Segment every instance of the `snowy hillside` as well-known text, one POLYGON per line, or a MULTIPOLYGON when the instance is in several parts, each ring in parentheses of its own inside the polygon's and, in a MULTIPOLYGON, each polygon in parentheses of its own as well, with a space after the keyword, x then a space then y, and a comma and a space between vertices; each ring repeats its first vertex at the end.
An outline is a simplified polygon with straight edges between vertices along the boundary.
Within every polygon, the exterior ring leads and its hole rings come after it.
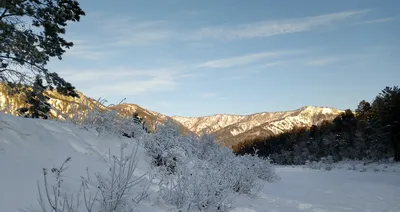
POLYGON ((234 115, 216 114, 218 115, 199 117, 191 117, 173 116, 172 118, 185 126, 189 129, 197 134, 201 134, 204 130, 208 132, 214 132, 221 129, 238 122, 244 119, 247 116, 238 115, 234 115))
MULTIPOLYGON (((67 164, 61 189, 68 194, 73 194, 80 189, 81 181, 81 176, 86 176, 86 167, 90 168, 89 173, 99 172, 105 174, 109 169, 109 153, 118 155, 121 145, 128 144, 127 149, 133 148, 141 140, 137 153, 137 160, 138 164, 133 176, 138 178, 145 173, 151 173, 145 177, 155 176, 151 183, 147 195, 135 206, 138 211, 160 212, 177 211, 176 206, 168 202, 168 197, 173 197, 174 191, 166 196, 161 196, 160 183, 157 177, 163 173, 151 165, 151 158, 144 145, 145 139, 134 140, 110 134, 100 134, 94 129, 87 129, 70 124, 47 120, 26 119, 0 113, 0 211, 12 212, 32 207, 41 211, 37 200, 38 196, 37 180, 43 192, 43 168, 49 169, 60 166, 67 157, 71 157, 71 161, 67 164)), ((357 211, 361 212, 370 211, 379 212, 400 211, 400 176, 398 172, 385 173, 365 172, 350 172, 346 170, 322 171, 312 170, 299 167, 280 167, 275 170, 282 180, 271 183, 263 183, 259 193, 254 197, 247 195, 235 196, 230 211, 243 212, 262 212, 269 211, 273 212, 320 211, 332 212, 347 211, 357 211)), ((190 172, 202 174, 194 170, 204 171, 201 164, 194 164, 190 172)), ((132 195, 144 191, 143 187, 137 186, 131 191, 132 195)), ((53 173, 48 173, 49 184, 53 184, 53 173)), ((155 143, 159 139, 164 139, 160 135, 151 137, 155 143)), ((193 177, 192 184, 196 184, 198 179, 193 177)), ((184 196, 191 194, 188 189, 184 196)), ((177 180, 180 176, 170 177, 177 180)), ((202 153, 210 153, 211 149, 202 153)), ((227 197, 231 197, 234 193, 230 193, 227 197)), ((198 185, 211 185, 202 183, 198 185)), ((204 211, 216 211, 211 209, 204 211)))
POLYGON ((231 146, 245 140, 247 138, 253 138, 259 136, 266 136, 274 134, 278 134, 296 127, 305 126, 309 127, 314 124, 318 124, 325 120, 332 120, 343 111, 337 109, 326 107, 321 107, 307 106, 296 110, 281 112, 270 112, 258 113, 245 116, 220 114, 212 116, 187 118, 175 116, 172 118, 199 135, 203 130, 217 134, 216 135, 217 140, 228 146, 231 146))
MULTIPOLYGON (((79 98, 67 97, 56 92, 47 90, 45 93, 49 98, 48 102, 51 106, 49 117, 65 120, 70 118, 85 117, 87 113, 95 109, 98 110, 114 110, 127 117, 131 117, 135 112, 139 113, 139 117, 143 118, 150 129, 154 129, 155 122, 165 122, 169 117, 154 111, 148 110, 135 104, 126 104, 126 103, 115 105, 110 104, 109 106, 106 105, 107 101, 103 100, 98 101, 86 96, 78 90, 79 98)), ((14 94, 10 88, 3 83, 0 83, 0 111, 10 114, 18 115, 18 109, 22 107, 26 107, 25 98, 24 94, 14 94)), ((179 123, 175 122, 180 126, 181 131, 186 134, 190 133, 192 132, 179 123)))

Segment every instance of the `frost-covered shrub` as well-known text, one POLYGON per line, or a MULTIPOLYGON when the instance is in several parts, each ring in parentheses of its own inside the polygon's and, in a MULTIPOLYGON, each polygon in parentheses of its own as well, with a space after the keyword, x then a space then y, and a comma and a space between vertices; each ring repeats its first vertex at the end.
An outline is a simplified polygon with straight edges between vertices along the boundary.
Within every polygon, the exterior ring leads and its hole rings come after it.
POLYGON ((186 136, 181 136, 178 128, 171 122, 167 122, 167 123, 158 127, 157 131, 149 135, 145 139, 144 146, 148 153, 153 159, 153 164, 157 166, 161 166, 167 169, 168 172, 174 173, 177 163, 183 163, 188 156, 188 150, 187 146, 190 144, 186 143, 191 141, 186 136))
POLYGON ((315 161, 309 162, 311 161, 307 160, 305 166, 312 169, 323 169, 329 171, 336 167, 332 156, 326 156, 328 157, 322 157, 319 162, 315 161))
POLYGON ((325 158, 326 157, 321 158, 321 162, 323 165, 324 169, 329 171, 333 169, 334 167, 334 163, 333 158, 332 156, 328 156, 325 158))
POLYGON ((221 146, 216 143, 213 135, 204 133, 198 139, 194 136, 185 136, 180 134, 178 128, 172 122, 168 122, 158 126, 155 132, 145 137, 144 145, 147 152, 153 159, 153 164, 169 171, 173 175, 168 175, 169 181, 163 181, 160 188, 160 195, 164 201, 175 206, 182 211, 224 211, 228 209, 230 205, 230 197, 242 194, 253 196, 257 194, 265 181, 273 181, 279 179, 269 161, 252 155, 237 156, 229 149, 221 146))
POLYGON ((100 134, 105 134, 103 133, 118 135, 127 135, 127 137, 132 137, 139 138, 147 133, 145 125, 144 126, 133 117, 126 117, 120 114, 116 111, 103 106, 107 102, 104 100, 100 100, 99 98, 98 103, 89 101, 87 100, 83 102, 76 104, 72 104, 70 114, 63 114, 60 110, 56 113, 61 115, 60 116, 67 121, 82 127, 86 129, 94 129, 100 134))
POLYGON ((96 115, 89 119, 90 118, 84 119, 83 125, 87 128, 94 128, 99 134, 106 133, 111 133, 117 135, 121 135, 129 133, 129 137, 130 136, 134 135, 135 138, 139 138, 146 134, 146 132, 142 125, 136 122, 133 118, 129 117, 125 117, 121 115, 117 112, 113 110, 106 110, 101 112, 97 112, 96 115))
POLYGON ((137 155, 138 146, 134 147, 130 154, 125 155, 125 149, 129 146, 126 144, 122 144, 119 156, 109 155, 109 169, 107 174, 95 173, 95 180, 92 180, 88 174, 87 178, 83 178, 84 194, 86 197, 86 193, 96 193, 93 199, 86 201, 90 203, 95 202, 98 204, 97 212, 111 212, 122 211, 120 212, 128 211, 132 208, 144 198, 148 195, 147 193, 150 183, 151 183, 145 174, 139 176, 135 176, 134 173, 136 169, 137 162, 136 153, 137 155), (88 192, 92 190, 97 192, 88 192))
POLYGON ((212 134, 203 133, 199 138, 194 152, 200 160, 207 160, 207 161, 211 160, 221 151, 222 147, 215 143, 215 136, 212 134))
POLYGON ((153 178, 146 174, 135 176, 137 147, 134 147, 131 153, 127 155, 124 154, 127 145, 122 145, 120 155, 114 156, 109 155, 109 168, 107 174, 95 173, 93 180, 87 167, 87 177, 82 177, 82 182, 80 190, 76 193, 71 195, 64 192, 61 185, 64 181, 63 172, 67 169, 66 164, 72 158, 67 158, 63 164, 58 168, 52 168, 51 171, 55 176, 55 183, 50 186, 47 178, 48 174, 48 170, 43 168, 44 184, 42 189, 38 181, 38 190, 39 194, 38 201, 40 206, 40 210, 30 209, 24 211, 39 211, 44 212, 48 211, 59 212, 72 212, 85 211, 89 212, 93 211, 104 212, 131 212, 135 211, 136 206, 140 201, 144 199, 149 195, 148 191, 153 178))
POLYGON ((327 170, 338 169, 342 169, 350 171, 369 172, 367 171, 380 172, 395 172, 399 170, 400 170, 400 163, 396 163, 392 161, 388 160, 377 161, 359 160, 345 160, 334 163, 328 157, 326 158, 321 158, 321 161, 316 162, 316 161, 311 162, 307 160, 305 167, 307 167, 313 169, 322 169, 327 170))
POLYGON ((256 173, 257 177, 263 180, 268 182, 272 182, 280 180, 280 178, 276 173, 274 167, 271 163, 269 159, 265 159, 257 156, 258 155, 254 156, 247 154, 246 155, 240 156, 242 163, 252 172, 256 173))
POLYGON ((225 182, 223 177, 217 173, 219 171, 213 169, 206 163, 202 163, 201 161, 197 161, 191 168, 185 167, 181 168, 177 171, 176 178, 161 188, 162 197, 166 202, 176 206, 176 207, 182 211, 226 211, 230 204, 228 197, 231 192, 227 182, 225 182))

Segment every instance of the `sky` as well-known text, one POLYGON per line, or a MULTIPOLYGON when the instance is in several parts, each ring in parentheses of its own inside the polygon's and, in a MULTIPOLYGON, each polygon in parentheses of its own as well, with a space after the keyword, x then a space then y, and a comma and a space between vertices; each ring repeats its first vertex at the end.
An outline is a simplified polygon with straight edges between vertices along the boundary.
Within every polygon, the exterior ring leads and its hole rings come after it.
POLYGON ((400 0, 306 0, 302 1, 290 0, 273 1, 269 0, 204 0, 200 1, 168 0, 136 1, 80 0, 80 5, 87 15, 77 23, 71 23, 67 26, 66 39, 74 42, 75 46, 67 51, 61 60, 52 60, 47 68, 58 73, 88 97, 106 99, 109 104, 116 104, 123 100, 166 115, 193 116, 203 116, 217 114, 250 114, 254 113, 293 110, 307 105, 335 107, 341 109, 355 109, 361 100, 371 101, 386 86, 399 85, 400 79, 400 0))

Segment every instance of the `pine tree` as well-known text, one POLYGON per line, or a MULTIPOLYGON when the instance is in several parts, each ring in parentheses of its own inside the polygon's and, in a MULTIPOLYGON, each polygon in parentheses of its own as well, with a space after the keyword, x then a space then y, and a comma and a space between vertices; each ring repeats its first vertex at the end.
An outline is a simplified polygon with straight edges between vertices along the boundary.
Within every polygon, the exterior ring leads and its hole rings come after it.
POLYGON ((375 99, 373 103, 373 108, 375 115, 379 121, 378 123, 382 134, 386 137, 385 141, 390 147, 389 151, 393 151, 395 161, 400 161, 400 89, 396 86, 392 87, 386 87, 375 99))
POLYGON ((32 84, 31 79, 32 76, 39 76, 46 81, 50 89, 56 88, 59 93, 70 96, 78 96, 73 86, 55 73, 49 71, 45 67, 52 56, 61 59, 67 48, 73 47, 73 43, 65 40, 61 35, 65 34, 66 30, 67 22, 71 21, 76 22, 80 21, 81 16, 85 16, 85 12, 79 7, 79 3, 75 0, 0 0, 0 82, 16 82, 24 84, 32 84), (20 71, 20 66, 31 72, 20 71))
POLYGON ((48 114, 51 108, 50 104, 48 103, 49 97, 45 96, 44 93, 47 87, 43 85, 43 83, 42 79, 38 76, 36 76, 34 83, 31 90, 27 90, 26 95, 26 103, 30 106, 27 108, 21 108, 19 109, 22 114, 25 114, 25 117, 34 118, 39 118, 48 119, 48 114))
POLYGON ((372 117, 372 108, 370 103, 364 100, 362 100, 359 104, 356 110, 355 109, 357 119, 360 121, 364 121, 365 122, 369 121, 372 117))

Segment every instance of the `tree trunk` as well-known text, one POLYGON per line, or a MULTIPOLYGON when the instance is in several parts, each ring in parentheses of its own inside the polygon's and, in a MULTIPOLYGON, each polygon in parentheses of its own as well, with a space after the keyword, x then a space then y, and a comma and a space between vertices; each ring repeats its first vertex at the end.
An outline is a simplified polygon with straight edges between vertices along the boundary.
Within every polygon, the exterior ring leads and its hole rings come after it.
POLYGON ((394 150, 394 159, 396 162, 400 162, 400 135, 396 135, 392 136, 392 143, 394 150))
POLYGON ((400 162, 400 146, 398 142, 397 145, 394 146, 394 159, 396 162, 400 162))

